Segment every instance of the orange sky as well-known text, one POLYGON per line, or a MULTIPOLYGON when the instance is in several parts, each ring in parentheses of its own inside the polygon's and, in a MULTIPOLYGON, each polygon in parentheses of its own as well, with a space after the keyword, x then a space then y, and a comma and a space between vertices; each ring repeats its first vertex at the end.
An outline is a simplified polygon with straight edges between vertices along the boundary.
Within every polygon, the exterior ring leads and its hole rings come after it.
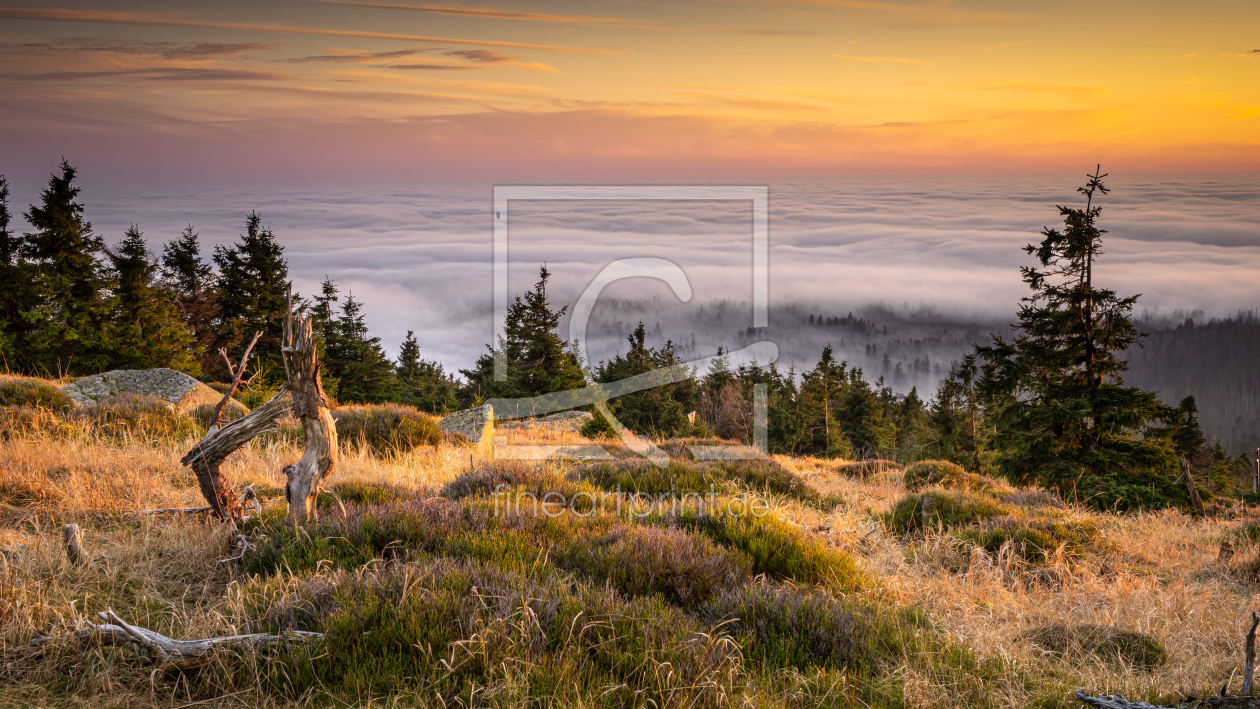
POLYGON ((1251 171, 1260 167, 1260 6, 1255 0, 1183 2, 886 2, 862 0, 713 0, 435 4, 393 0, 375 2, 287 0, 266 3, 12 2, 0 6, 0 161, 45 173, 60 156, 129 174, 252 174, 269 178, 358 176, 653 177, 1077 171, 1098 161, 1112 171, 1251 171))

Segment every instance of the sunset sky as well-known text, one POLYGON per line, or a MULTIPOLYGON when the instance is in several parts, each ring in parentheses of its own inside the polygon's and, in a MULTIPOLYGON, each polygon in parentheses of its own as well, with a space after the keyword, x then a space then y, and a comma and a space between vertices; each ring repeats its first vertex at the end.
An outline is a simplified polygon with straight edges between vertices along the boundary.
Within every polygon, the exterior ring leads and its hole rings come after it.
POLYGON ((1113 172, 1251 171, 1260 167, 1260 8, 1254 0, 1183 2, 887 2, 860 0, 509 2, 496 0, 428 5, 406 1, 66 2, 5 2, 0 9, 0 156, 11 171, 45 175, 63 154, 87 169, 134 177, 249 175, 256 178, 331 179, 342 177, 556 177, 626 178, 1077 172, 1100 161, 1113 172))

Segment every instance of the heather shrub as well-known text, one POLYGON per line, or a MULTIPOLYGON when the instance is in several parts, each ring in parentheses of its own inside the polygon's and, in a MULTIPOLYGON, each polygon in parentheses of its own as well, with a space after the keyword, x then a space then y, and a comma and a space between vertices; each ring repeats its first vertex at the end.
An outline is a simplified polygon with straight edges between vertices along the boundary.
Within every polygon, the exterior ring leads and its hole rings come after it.
POLYGON ((436 446, 444 440, 436 417, 409 406, 398 404, 366 404, 341 407, 331 412, 336 423, 339 441, 346 445, 356 444, 366 446, 379 453, 404 453, 422 445, 436 446))
POLYGON ((770 668, 792 667, 803 670, 812 667, 873 671, 905 654, 913 654, 919 645, 912 630, 921 622, 914 614, 893 611, 839 598, 822 590, 805 590, 756 582, 722 593, 702 608, 700 616, 711 623, 734 619, 733 632, 742 637, 746 657, 770 668))
POLYGON ((1164 662, 1166 653, 1162 645, 1153 638, 1143 633, 1106 626, 1087 624, 1069 624, 1055 623, 1036 628, 1025 633, 1023 637, 1056 659, 1067 661, 1098 661, 1126 666, 1148 671, 1164 662))
POLYGON ((738 694, 736 683, 742 676, 737 645, 658 599, 625 599, 611 589, 559 578, 538 578, 474 561, 437 560, 320 575, 281 595, 274 580, 255 580, 245 591, 255 630, 302 629, 325 633, 324 641, 307 646, 292 645, 282 671, 270 675, 275 689, 293 698, 317 690, 358 699, 403 693, 409 696, 441 697, 446 705, 483 706, 480 696, 488 685, 500 687, 495 698, 511 705, 552 704, 598 706, 682 705, 700 709, 722 705, 719 697, 738 694))
POLYGON ((771 460, 761 461, 756 460, 711 462, 687 461, 673 458, 666 467, 660 468, 640 459, 612 462, 598 462, 578 468, 570 475, 575 479, 584 480, 605 490, 656 495, 664 493, 679 494, 721 492, 741 488, 789 497, 814 506, 822 506, 824 502, 822 496, 781 465, 771 460))
POLYGON ((616 525, 606 535, 590 544, 575 544, 557 557, 556 563, 563 568, 577 571, 594 581, 607 583, 628 596, 651 596, 659 594, 671 603, 687 608, 693 608, 709 600, 714 594, 735 588, 749 576, 753 564, 741 551, 721 547, 706 537, 677 529, 616 525))
POLYGON ((58 413, 51 410, 25 406, 0 406, 0 440, 11 438, 19 435, 42 434, 60 438, 70 438, 87 435, 89 427, 86 423, 76 420, 68 420, 58 413))
MULTIPOLYGON (((359 481, 345 481, 332 484, 327 490, 343 503, 353 503, 373 505, 387 505, 414 497, 414 493, 404 488, 387 483, 359 481)), ((320 508, 330 505, 331 501, 326 502, 322 494, 319 501, 320 508)))
POLYGON ((1013 509, 998 502, 991 496, 981 493, 974 493, 946 490, 932 490, 905 498, 897 504, 888 519, 891 527, 901 533, 911 533, 934 528, 938 526, 948 529, 967 526, 995 517, 1012 513, 1013 509))
POLYGON ((28 407, 56 411, 75 408, 76 404, 69 396, 51 383, 41 379, 6 376, 0 376, 0 407, 28 407))

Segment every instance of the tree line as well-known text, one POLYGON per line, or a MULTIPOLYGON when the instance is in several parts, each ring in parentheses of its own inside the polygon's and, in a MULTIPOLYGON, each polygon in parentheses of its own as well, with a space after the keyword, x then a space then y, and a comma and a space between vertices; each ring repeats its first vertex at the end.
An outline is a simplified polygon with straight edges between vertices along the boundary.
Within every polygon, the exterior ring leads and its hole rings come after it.
MULTIPOLYGON (((283 378, 278 349, 287 305, 289 273, 283 247, 254 211, 245 218, 245 229, 236 243, 216 246, 207 264, 195 229, 191 225, 156 254, 150 253, 139 225, 131 225, 118 243, 110 246, 85 217, 74 167, 64 160, 23 216, 34 230, 20 234, 12 229, 8 182, 0 175, 0 355, 7 370, 48 377, 86 375, 114 369, 171 368, 208 381, 229 380, 227 360, 237 361, 255 333, 262 332, 251 367, 259 373, 258 386, 276 386, 283 378)), ((391 359, 368 331, 361 303, 348 293, 343 299, 333 280, 326 279, 319 295, 309 299, 293 294, 297 311, 314 310, 321 339, 324 384, 329 394, 344 402, 404 402, 438 413, 455 405, 456 381, 437 362, 423 359, 414 333, 409 332, 397 359, 391 359)))
MULTIPOLYGON (((1094 282, 1093 263, 1102 254, 1097 199, 1108 192, 1098 172, 1081 189, 1085 208, 1059 207, 1063 229, 1044 229, 1041 242, 1025 248, 1039 264, 1021 271, 1032 293, 1018 304, 1018 331, 1009 341, 996 336, 954 364, 935 396, 925 401, 914 388, 904 395, 836 357, 828 345, 813 368, 800 372, 771 362, 734 364, 721 348, 708 370, 676 383, 620 397, 609 404, 623 426, 653 436, 708 436, 751 441, 753 387, 765 384, 769 398, 769 445, 773 453, 851 458, 949 459, 970 469, 1052 489, 1065 497, 1102 508, 1131 509, 1184 503, 1188 493, 1179 480, 1181 457, 1187 459, 1204 493, 1237 496, 1249 488, 1249 462, 1205 441, 1192 395, 1175 407, 1161 403, 1155 393, 1123 383, 1128 362, 1121 356, 1143 337, 1130 320, 1138 296, 1122 296, 1094 282)), ((18 236, 9 229, 8 186, 0 177, 0 350, 8 369, 48 376, 93 373, 110 369, 168 367, 208 380, 226 379, 226 357, 237 358, 255 331, 263 333, 254 367, 264 381, 281 378, 278 348, 289 270, 281 246, 257 213, 249 213, 238 243, 216 247, 206 264, 193 226, 164 246, 160 256, 148 253, 140 227, 132 225, 118 244, 109 247, 84 218, 73 167, 64 161, 24 216, 35 230, 18 236)), ((392 359, 366 325, 362 304, 328 277, 310 299, 294 294, 296 308, 313 312, 319 333, 327 392, 341 402, 400 402, 439 414, 498 398, 527 397, 586 386, 584 369, 598 382, 608 382, 683 363, 672 341, 649 347, 643 322, 628 336, 628 351, 605 361, 586 364, 558 332, 568 306, 553 309, 546 294, 550 274, 544 266, 534 287, 510 303, 504 332, 459 379, 420 355, 420 344, 412 331, 392 359), (507 380, 494 380, 494 359, 501 348, 507 363, 507 380)), ((867 322, 818 316, 814 323, 855 327, 867 322)), ((598 415, 588 434, 611 429, 598 415)))

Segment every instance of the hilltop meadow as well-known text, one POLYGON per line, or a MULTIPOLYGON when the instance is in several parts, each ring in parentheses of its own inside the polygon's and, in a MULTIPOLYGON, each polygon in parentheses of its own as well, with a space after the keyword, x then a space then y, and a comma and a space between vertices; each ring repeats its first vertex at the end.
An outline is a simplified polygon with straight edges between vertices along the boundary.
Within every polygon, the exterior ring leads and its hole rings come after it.
POLYGON ((224 467, 238 490, 251 485, 262 506, 242 530, 255 548, 238 562, 229 530, 202 514, 152 515, 141 510, 202 505, 195 477, 178 459, 201 437, 204 420, 134 395, 76 411, 48 381, 8 378, 0 442, 1 549, 0 638, 7 652, 0 703, 10 706, 107 707, 223 706, 1024 707, 1074 707, 1076 688, 1170 702, 1239 686, 1243 637, 1257 589, 1258 517, 1246 507, 1215 503, 1197 520, 1175 508, 1118 514, 1067 504, 1045 489, 1014 486, 940 461, 898 462, 777 455, 759 461, 699 462, 685 452, 697 439, 660 439, 672 463, 656 469, 609 438, 515 430, 499 437, 509 443, 600 444, 612 461, 495 462, 486 449, 434 435, 380 437, 363 423, 387 407, 418 422, 407 430, 432 431, 429 415, 391 405, 342 406, 342 455, 319 500, 319 521, 298 531, 285 522, 284 465, 300 456, 300 431, 291 420, 236 452, 224 467), (157 669, 143 648, 70 641, 21 652, 31 640, 81 629, 108 608, 127 622, 181 640, 257 632, 314 631, 323 638, 259 650, 225 649, 195 670, 157 669), (64 523, 81 525, 88 566, 70 563, 60 533, 64 523), (645 506, 645 495, 682 494, 683 504, 645 506), (568 504, 531 505, 549 493, 568 504))

